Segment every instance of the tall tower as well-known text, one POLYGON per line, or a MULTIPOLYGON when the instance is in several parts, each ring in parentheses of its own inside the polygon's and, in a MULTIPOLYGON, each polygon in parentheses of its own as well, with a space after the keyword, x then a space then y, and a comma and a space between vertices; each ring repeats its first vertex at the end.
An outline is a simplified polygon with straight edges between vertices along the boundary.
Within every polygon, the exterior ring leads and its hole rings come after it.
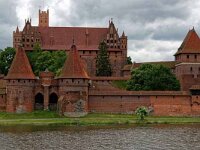
POLYGON ((81 63, 79 54, 77 49, 75 45, 73 44, 69 53, 66 61, 60 76, 58 77, 59 89, 60 101, 59 105, 60 107, 61 113, 68 116, 75 115, 75 116, 79 115, 83 115, 87 114, 88 110, 88 84, 89 78, 81 63))
POLYGON ((22 33, 23 32, 19 31, 18 25, 15 32, 14 30, 13 33, 13 46, 16 50, 21 43, 22 39, 22 33))
POLYGON ((181 84, 181 90, 187 91, 188 90, 194 85, 199 85, 200 81, 200 39, 196 32, 194 28, 190 30, 189 31, 181 45, 177 52, 176 51, 175 58, 176 62, 175 71, 176 75, 179 80, 181 84))
POLYGON ((47 8, 47 11, 41 11, 39 8, 39 27, 49 27, 49 11, 47 8))
POLYGON ((34 93, 33 94, 34 89, 35 79, 36 79, 31 67, 31 66, 24 50, 21 46, 19 46, 17 51, 16 52, 14 59, 7 75, 5 78, 7 82, 6 81, 7 101, 7 106, 6 108, 7 112, 19 112, 17 113, 25 112, 29 112, 33 111, 34 93))

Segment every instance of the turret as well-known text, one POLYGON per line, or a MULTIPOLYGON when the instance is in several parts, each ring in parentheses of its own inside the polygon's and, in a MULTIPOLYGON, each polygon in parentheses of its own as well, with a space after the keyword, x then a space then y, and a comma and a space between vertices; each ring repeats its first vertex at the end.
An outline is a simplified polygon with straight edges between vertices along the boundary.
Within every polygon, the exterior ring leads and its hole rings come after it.
POLYGON ((7 112, 19 112, 17 113, 25 112, 29 112, 33 111, 34 94, 33 91, 34 91, 35 75, 34 75, 32 70, 28 59, 24 50, 21 46, 19 46, 8 73, 6 77, 5 78, 6 82, 7 98, 7 112))
POLYGON ((19 30, 18 25, 15 32, 14 30, 13 33, 13 46, 16 50, 17 49, 21 42, 22 38, 22 34, 19 30))
POLYGON ((60 108, 61 112, 62 113, 66 115, 79 115, 86 114, 88 111, 88 81, 89 77, 88 77, 87 73, 81 63, 79 54, 75 44, 73 43, 70 50, 62 71, 58 79, 59 85, 59 94, 62 99, 59 103, 60 108))
POLYGON ((175 55, 175 62, 176 60, 175 70, 176 76, 179 80, 181 84, 181 90, 188 91, 191 87, 192 89, 195 85, 199 85, 200 79, 200 39, 196 32, 194 28, 192 28, 187 34, 181 45, 175 55))
POLYGON ((124 32, 123 30, 122 36, 120 38, 120 49, 125 50, 127 50, 127 37, 124 32))
POLYGON ((49 10, 45 11, 41 11, 39 8, 39 27, 49 27, 49 10))

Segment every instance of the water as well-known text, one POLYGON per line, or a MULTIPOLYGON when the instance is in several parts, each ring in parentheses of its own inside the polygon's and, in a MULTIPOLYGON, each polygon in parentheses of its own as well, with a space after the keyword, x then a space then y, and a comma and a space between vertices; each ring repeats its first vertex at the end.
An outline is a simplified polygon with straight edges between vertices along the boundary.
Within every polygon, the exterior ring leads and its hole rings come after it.
POLYGON ((44 149, 51 150, 200 150, 200 125, 176 125, 178 126, 170 125, 156 125, 152 126, 147 126, 143 127, 139 126, 113 127, 108 127, 100 128, 94 127, 90 128, 84 127, 43 127, 24 126, 14 127, 0 127, 0 149, 5 150, 40 150, 44 149))

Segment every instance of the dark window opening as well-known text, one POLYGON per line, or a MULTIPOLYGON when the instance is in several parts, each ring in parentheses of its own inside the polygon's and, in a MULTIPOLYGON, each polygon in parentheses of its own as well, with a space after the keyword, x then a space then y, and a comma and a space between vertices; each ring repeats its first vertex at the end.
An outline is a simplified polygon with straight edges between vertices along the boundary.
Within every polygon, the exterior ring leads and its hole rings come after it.
POLYGON ((44 96, 40 93, 38 93, 35 97, 35 104, 34 109, 37 110, 43 110, 44 108, 44 96))
POLYGON ((54 111, 56 111, 57 110, 57 106, 58 98, 57 94, 53 93, 52 93, 49 98, 49 110, 54 111))
POLYGON ((191 90, 191 94, 194 95, 200 95, 200 90, 191 90))

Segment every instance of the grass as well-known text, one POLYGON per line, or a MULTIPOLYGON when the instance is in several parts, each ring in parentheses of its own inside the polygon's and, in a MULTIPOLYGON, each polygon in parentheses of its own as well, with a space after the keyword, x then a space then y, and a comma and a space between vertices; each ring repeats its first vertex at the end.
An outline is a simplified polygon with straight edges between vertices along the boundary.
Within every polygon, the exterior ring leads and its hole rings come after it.
POLYGON ((130 124, 128 125, 135 124, 183 124, 200 123, 200 117, 158 117, 152 116, 146 117, 144 121, 138 121, 137 117, 135 115, 115 114, 88 114, 87 116, 79 118, 72 118, 62 117, 55 113, 56 112, 42 111, 35 111, 37 112, 30 113, 18 114, 4 113, 0 113, 0 125, 59 125, 78 126, 76 125, 83 126, 94 126, 115 125, 123 125, 130 124))
POLYGON ((1 112, 0 115, 0 120, 3 119, 32 119, 47 118, 60 118, 60 117, 56 112, 48 111, 33 111, 35 112, 27 113, 18 114, 14 113, 9 113, 1 112))
POLYGON ((114 80, 116 81, 112 81, 112 84, 113 86, 118 88, 121 89, 125 90, 126 89, 127 81, 125 80, 114 80))

